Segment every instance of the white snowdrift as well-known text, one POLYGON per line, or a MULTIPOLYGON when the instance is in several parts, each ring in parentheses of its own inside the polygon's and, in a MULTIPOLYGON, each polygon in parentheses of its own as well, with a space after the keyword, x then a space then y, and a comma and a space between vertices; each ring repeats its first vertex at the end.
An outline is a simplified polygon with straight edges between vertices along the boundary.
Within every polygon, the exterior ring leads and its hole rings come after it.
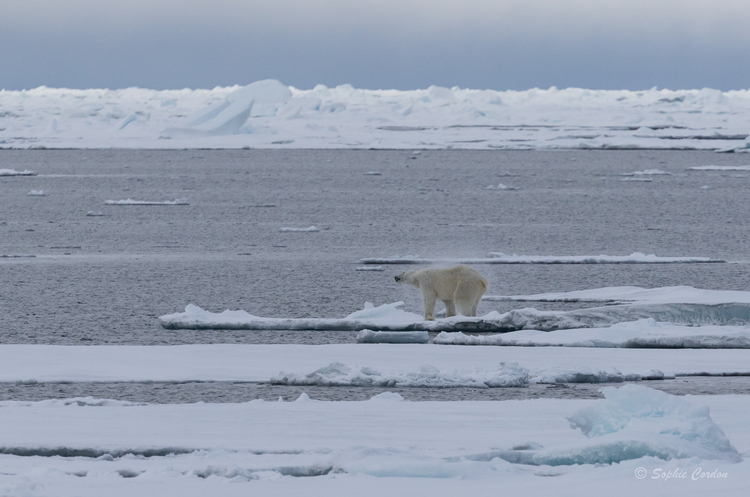
POLYGON ((113 147, 130 148, 373 148, 410 150, 428 148, 518 149, 684 149, 750 151, 750 90, 720 92, 712 89, 680 90, 607 91, 572 88, 531 89, 524 91, 502 91, 436 87, 409 91, 357 89, 346 84, 331 88, 321 85, 305 91, 272 80, 263 80, 243 86, 158 91, 138 88, 81 90, 43 87, 20 91, 0 91, 0 146, 12 148, 51 147, 93 148, 113 147))
POLYGON ((358 262, 365 264, 439 264, 444 263, 467 264, 658 264, 681 263, 721 263, 726 261, 703 257, 663 257, 652 254, 634 253, 628 256, 611 256, 607 255, 589 256, 560 256, 508 255, 501 252, 490 252, 490 257, 468 258, 423 258, 417 255, 395 256, 380 258, 365 258, 358 262))

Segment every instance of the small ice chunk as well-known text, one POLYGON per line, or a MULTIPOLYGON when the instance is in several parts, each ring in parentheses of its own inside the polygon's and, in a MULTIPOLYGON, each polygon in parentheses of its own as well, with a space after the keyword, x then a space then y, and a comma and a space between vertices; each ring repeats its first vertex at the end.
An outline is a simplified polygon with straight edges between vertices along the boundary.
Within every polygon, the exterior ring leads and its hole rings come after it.
POLYGON ((354 270, 359 271, 385 271, 385 269, 382 265, 378 266, 374 266, 368 265, 370 266, 359 266, 354 270))
POLYGON ((489 190, 504 190, 513 191, 521 189, 519 187, 511 186, 506 185, 502 183, 499 183, 496 187, 492 185, 487 186, 486 189, 489 190))
POLYGON ((382 173, 375 171, 370 171, 364 174, 374 176, 381 176, 382 174, 382 173))
POLYGON ((384 402, 382 401, 391 402, 402 402, 406 400, 399 394, 395 392, 384 392, 374 396, 369 399, 369 401, 374 402, 384 402))
POLYGON ((86 214, 86 216, 93 217, 105 216, 105 214, 103 212, 99 211, 88 211, 86 214))
POLYGON ((46 193, 42 190, 31 190, 25 195, 30 196, 46 196, 46 193))
POLYGON ((29 170, 18 171, 13 169, 0 169, 0 176, 36 176, 37 174, 36 172, 29 170))
POLYGON ((288 227, 283 227, 278 231, 283 232, 316 232, 320 231, 317 227, 313 225, 306 228, 288 227))
POLYGON ((124 200, 106 200, 105 203, 107 205, 189 205, 187 198, 180 198, 170 201, 146 201, 134 200, 129 198, 124 200))

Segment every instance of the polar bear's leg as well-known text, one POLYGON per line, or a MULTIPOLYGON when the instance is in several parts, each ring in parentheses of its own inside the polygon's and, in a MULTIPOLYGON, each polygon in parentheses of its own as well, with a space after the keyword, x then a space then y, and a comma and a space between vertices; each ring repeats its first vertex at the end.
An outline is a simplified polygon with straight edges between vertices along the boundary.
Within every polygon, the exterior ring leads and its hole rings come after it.
POLYGON ((468 281, 461 279, 458 283, 454 295, 454 301, 460 313, 465 316, 476 316, 476 306, 478 302, 476 287, 476 282, 468 281))
POLYGON ((423 292, 424 303, 425 315, 425 320, 432 321, 434 320, 433 314, 436 300, 436 296, 434 294, 423 292))
POLYGON ((455 316, 456 314, 456 309, 453 301, 451 300, 443 300, 444 305, 445 303, 446 311, 446 316, 448 317, 455 316))

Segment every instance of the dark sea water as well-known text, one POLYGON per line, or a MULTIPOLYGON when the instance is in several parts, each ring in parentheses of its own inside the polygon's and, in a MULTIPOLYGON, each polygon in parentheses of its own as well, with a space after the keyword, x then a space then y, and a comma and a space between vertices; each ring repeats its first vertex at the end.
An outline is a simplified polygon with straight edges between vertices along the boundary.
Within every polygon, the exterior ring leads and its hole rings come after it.
MULTIPOLYGON (((38 176, 0 178, 0 343, 68 344, 315 343, 355 342, 351 332, 276 332, 163 330, 157 316, 182 311, 189 302, 209 310, 240 309, 266 317, 344 317, 368 301, 377 305, 403 300, 406 310, 422 313, 421 295, 415 289, 395 284, 393 277, 411 266, 386 266, 383 272, 355 271, 360 258, 418 254, 424 257, 484 257, 490 252, 530 255, 628 255, 635 252, 665 256, 698 256, 728 260, 728 264, 590 265, 489 265, 477 267, 490 282, 489 295, 529 294, 628 285, 648 287, 684 285, 721 290, 750 289, 750 171, 690 171, 690 166, 750 164, 748 155, 687 151, 440 151, 292 150, 286 151, 0 150, 0 169, 34 170, 38 176), (190 205, 105 205, 105 201, 130 199, 157 202, 186 198, 190 205), (318 232, 280 232, 280 228, 317 226, 318 232), (669 174, 627 176, 635 172, 655 169, 669 174), (519 190, 486 190, 499 182, 519 190), (44 196, 26 195, 32 190, 44 190, 44 196)), ((105 386, 101 397, 126 398, 141 386, 116 384, 105 386)), ((194 394, 163 392, 162 401, 200 399, 203 386, 193 386, 194 394)), ((527 303, 482 302, 478 312, 505 311, 527 303)), ((34 387, 4 386, 0 399, 21 398, 34 387)), ((79 395, 68 385, 59 393, 47 388, 44 397, 79 395)), ((572 304, 533 304, 540 309, 573 309, 572 304)), ((236 399, 256 387, 228 387, 236 399)), ((279 396, 271 391, 246 394, 279 396)))

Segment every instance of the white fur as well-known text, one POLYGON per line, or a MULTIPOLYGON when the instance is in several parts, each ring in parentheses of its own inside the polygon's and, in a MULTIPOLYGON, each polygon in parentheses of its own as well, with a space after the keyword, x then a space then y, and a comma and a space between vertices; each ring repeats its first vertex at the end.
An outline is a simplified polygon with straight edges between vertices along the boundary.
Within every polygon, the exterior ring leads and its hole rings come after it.
POLYGON ((488 288, 488 282, 475 270, 464 265, 460 265, 452 268, 440 269, 427 269, 408 271, 394 278, 397 282, 414 286, 422 291, 425 311, 425 320, 434 320, 433 314, 436 300, 440 299, 445 305, 448 317, 456 315, 456 307, 463 316, 476 316, 477 307, 482 296, 488 288))

